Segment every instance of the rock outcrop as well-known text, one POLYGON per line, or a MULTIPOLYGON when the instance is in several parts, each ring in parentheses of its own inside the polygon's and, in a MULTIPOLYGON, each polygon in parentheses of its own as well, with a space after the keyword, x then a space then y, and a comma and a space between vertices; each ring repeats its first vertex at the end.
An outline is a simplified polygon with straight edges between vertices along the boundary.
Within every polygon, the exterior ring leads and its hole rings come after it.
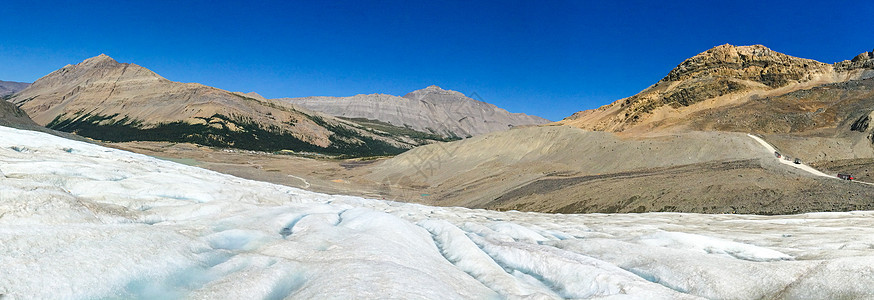
POLYGON ((550 122, 545 119, 520 113, 511 113, 494 105, 472 99, 457 91, 445 90, 433 85, 423 89, 414 91, 402 97, 382 94, 358 95, 347 97, 314 97, 277 99, 296 105, 335 116, 347 118, 360 118, 380 121, 397 126, 410 128, 422 132, 434 134, 449 138, 454 137, 461 138, 499 131, 518 126, 544 124, 550 122))
POLYGON ((828 64, 779 53, 760 45, 746 46, 721 45, 689 58, 672 70, 660 81, 635 95, 596 109, 578 112, 560 122, 585 129, 616 132, 644 132, 686 125, 690 114, 733 106, 758 98, 783 94, 820 85, 874 77, 874 61, 871 53, 866 52, 849 61, 828 64))
POLYGON ((830 72, 831 67, 827 64, 808 59, 794 57, 774 51, 761 45, 745 46, 734 46, 725 44, 711 49, 686 60, 671 71, 659 83, 682 81, 691 79, 714 78, 727 78, 757 82, 772 88, 784 86, 792 82, 810 81, 819 74, 825 74, 830 72))
POLYGON ((835 70, 840 71, 848 71, 860 69, 867 70, 874 69, 874 50, 868 52, 864 52, 858 55, 851 60, 844 61, 835 63, 835 70))

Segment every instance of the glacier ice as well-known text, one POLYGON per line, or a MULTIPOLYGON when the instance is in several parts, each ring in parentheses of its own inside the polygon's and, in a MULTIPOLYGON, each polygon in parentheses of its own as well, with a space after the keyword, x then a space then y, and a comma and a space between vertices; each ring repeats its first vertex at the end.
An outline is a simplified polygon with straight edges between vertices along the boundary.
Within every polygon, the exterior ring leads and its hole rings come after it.
POLYGON ((39 133, 0 127, 0 292, 6 299, 160 298, 323 299, 369 298, 440 299, 502 299, 611 298, 633 299, 874 298, 874 212, 819 213, 785 216, 713 215, 669 213, 561 215, 438 207, 315 193, 289 187, 247 180, 145 156, 39 133))

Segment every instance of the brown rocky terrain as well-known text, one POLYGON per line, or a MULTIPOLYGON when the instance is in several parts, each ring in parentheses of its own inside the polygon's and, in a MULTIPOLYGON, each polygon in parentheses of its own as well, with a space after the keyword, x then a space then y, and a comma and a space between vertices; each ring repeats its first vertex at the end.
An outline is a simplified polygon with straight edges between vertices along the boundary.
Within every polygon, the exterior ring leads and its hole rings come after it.
POLYGON ((347 118, 361 118, 380 121, 400 127, 407 127, 419 131, 439 135, 447 138, 466 137, 504 130, 514 127, 550 123, 546 119, 519 113, 510 113, 494 105, 469 98, 460 92, 442 89, 436 86, 430 86, 426 88, 411 92, 402 97, 382 94, 360 95, 349 97, 314 97, 277 99, 296 105, 335 116, 347 118))
MULTIPOLYGON (((874 61, 868 51, 851 60, 832 64, 827 64, 808 59, 798 58, 779 53, 760 45, 748 46, 721 45, 689 58, 668 73, 664 78, 638 94, 592 110, 578 112, 559 123, 591 130, 618 132, 633 134, 647 134, 656 131, 687 130, 690 122, 699 122, 699 117, 731 111, 752 101, 825 85, 847 82, 874 77, 874 61)), ((802 97, 791 106, 806 112, 813 112, 822 107, 814 107, 806 103, 808 98, 802 97)), ((746 127, 753 132, 768 132, 769 128, 746 127)), ((819 127, 832 126, 841 120, 827 123, 819 122, 819 127)), ((785 107, 773 106, 769 109, 784 109, 785 107)), ((723 118, 713 122, 726 122, 723 118)), ((769 113, 761 113, 768 119, 769 113)), ((694 127, 690 129, 701 129, 701 126, 694 127)), ((722 130, 724 128, 706 128, 722 130)))

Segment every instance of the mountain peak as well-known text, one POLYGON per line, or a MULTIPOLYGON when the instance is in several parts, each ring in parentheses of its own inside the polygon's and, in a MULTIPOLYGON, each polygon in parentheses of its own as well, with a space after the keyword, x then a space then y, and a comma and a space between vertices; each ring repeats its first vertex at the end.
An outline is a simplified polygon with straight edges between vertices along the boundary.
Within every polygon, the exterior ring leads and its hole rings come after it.
POLYGON ((109 109, 113 109, 114 105, 105 105, 106 100, 126 99, 108 97, 122 94, 122 89, 118 86, 132 87, 130 95, 137 95, 137 88, 159 90, 149 85, 168 80, 145 68, 134 64, 120 63, 107 55, 103 54, 82 61, 75 65, 68 65, 40 78, 25 89, 16 94, 11 101, 26 110, 32 119, 42 125, 46 125, 60 113, 62 109, 74 109, 82 110, 98 107, 109 109), (54 96, 59 96, 64 100, 74 99, 78 101, 69 101, 61 106, 56 106, 60 101, 54 96), (54 106, 58 109, 50 110, 54 106))
POLYGON ((109 56, 105 54, 100 54, 100 55, 90 58, 87 59, 82 62, 82 64, 89 64, 108 63, 106 62, 113 63, 118 63, 118 62, 109 56))
POLYGON ((759 52, 762 54, 768 54, 765 52, 772 52, 773 50, 763 45, 759 44, 740 46, 726 43, 726 44, 716 46, 698 55, 715 52, 726 51, 754 52, 759 52))
POLYGON ((413 99, 420 100, 430 95, 444 95, 449 96, 454 99, 461 97, 466 98, 468 97, 462 93, 456 91, 443 89, 435 85, 431 85, 426 88, 414 91, 407 94, 402 97, 413 99))
POLYGON ((874 58, 874 50, 873 50, 869 52, 864 52, 858 55, 851 60, 851 62, 867 61, 868 60, 874 58))
POLYGON ((812 60, 795 57, 774 51, 762 45, 736 46, 728 44, 723 44, 712 48, 687 59, 671 71, 659 82, 676 81, 681 81, 693 78, 717 77, 756 81, 775 88, 785 85, 792 81, 805 80, 806 74, 824 72, 828 69, 830 65, 812 60))
POLYGON ((518 126, 537 125, 551 122, 540 117, 511 113, 492 104, 472 99, 457 91, 445 90, 435 85, 431 85, 422 89, 413 91, 402 97, 382 94, 357 95, 350 97, 313 97, 285 99, 287 103, 339 117, 375 120, 425 133, 438 135, 447 138, 461 138, 499 131, 518 126))

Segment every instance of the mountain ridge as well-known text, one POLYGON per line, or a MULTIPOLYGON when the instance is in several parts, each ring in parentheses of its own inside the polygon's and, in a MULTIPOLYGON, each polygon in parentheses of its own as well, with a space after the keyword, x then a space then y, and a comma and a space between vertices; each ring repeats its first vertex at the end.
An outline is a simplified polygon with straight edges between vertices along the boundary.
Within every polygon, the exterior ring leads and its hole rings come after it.
POLYGON ((518 126, 546 124, 551 121, 522 113, 511 113, 492 104, 473 99, 457 91, 446 90, 434 85, 408 93, 402 97, 384 94, 361 94, 348 97, 322 97, 284 98, 276 99, 339 117, 377 120, 398 126, 451 138, 462 138, 507 129, 518 126))
POLYGON ((79 134, 108 141, 156 140, 199 143, 203 145, 269 151, 286 150, 321 153, 365 155, 383 155, 399 153, 419 143, 405 137, 394 137, 370 132, 358 125, 275 101, 254 98, 258 96, 231 92, 195 83, 184 83, 171 81, 146 68, 130 63, 121 63, 102 53, 75 65, 68 65, 43 77, 9 99, 29 114, 36 123, 50 128, 79 134))
POLYGON ((7 97, 12 95, 26 88, 31 83, 20 82, 8 81, 4 81, 0 80, 0 97, 7 97))

